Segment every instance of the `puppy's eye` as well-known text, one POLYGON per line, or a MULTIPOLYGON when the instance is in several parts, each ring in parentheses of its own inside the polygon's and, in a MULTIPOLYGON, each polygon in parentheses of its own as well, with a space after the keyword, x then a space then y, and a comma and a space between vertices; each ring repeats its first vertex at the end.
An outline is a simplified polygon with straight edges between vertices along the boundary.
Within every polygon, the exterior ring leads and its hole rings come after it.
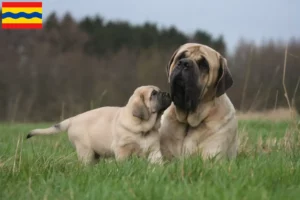
POLYGON ((157 95, 158 92, 155 90, 153 90, 151 94, 151 96, 153 96, 157 95))

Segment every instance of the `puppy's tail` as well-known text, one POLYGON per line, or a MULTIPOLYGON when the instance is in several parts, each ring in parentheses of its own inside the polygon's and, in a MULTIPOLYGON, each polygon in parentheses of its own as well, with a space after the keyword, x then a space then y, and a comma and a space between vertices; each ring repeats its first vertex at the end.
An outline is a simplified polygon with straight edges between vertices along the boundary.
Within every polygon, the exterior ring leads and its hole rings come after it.
POLYGON ((39 135, 50 135, 59 133, 65 131, 67 131, 70 125, 71 120, 69 118, 55 125, 48 128, 42 129, 35 129, 29 132, 27 136, 27 139, 31 138, 32 136, 39 135))

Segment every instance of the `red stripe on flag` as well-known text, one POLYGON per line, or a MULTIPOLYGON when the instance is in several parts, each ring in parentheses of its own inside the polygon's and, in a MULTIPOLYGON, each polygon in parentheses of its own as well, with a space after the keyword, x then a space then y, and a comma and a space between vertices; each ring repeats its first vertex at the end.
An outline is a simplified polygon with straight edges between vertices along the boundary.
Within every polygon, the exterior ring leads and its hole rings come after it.
POLYGON ((42 7, 42 2, 2 2, 2 7, 42 7))
POLYGON ((42 24, 2 24, 2 29, 42 29, 42 24))

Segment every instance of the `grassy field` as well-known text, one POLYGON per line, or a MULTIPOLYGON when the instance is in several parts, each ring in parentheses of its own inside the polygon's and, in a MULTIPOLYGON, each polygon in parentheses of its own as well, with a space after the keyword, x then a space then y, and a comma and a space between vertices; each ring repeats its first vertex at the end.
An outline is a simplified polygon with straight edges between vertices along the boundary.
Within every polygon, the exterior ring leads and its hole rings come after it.
POLYGON ((112 199, 171 199, 220 199, 224 200, 245 199, 299 199, 300 193, 300 149, 298 140, 288 134, 288 123, 283 121, 276 122, 266 121, 244 120, 239 123, 239 133, 241 140, 240 153, 236 160, 219 162, 213 161, 203 162, 198 158, 191 158, 183 160, 178 160, 159 166, 150 165, 144 160, 132 159, 120 164, 110 160, 103 161, 93 167, 85 167, 79 164, 72 146, 68 140, 66 134, 51 136, 35 137, 30 140, 23 140, 27 132, 36 127, 45 127, 49 124, 0 124, 0 199, 112 199))

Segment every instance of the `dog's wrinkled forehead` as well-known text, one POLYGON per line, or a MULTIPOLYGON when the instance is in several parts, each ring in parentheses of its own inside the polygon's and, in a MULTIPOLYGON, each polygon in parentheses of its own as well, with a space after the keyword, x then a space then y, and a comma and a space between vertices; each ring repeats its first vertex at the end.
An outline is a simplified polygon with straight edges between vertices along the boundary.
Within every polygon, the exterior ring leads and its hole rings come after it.
POLYGON ((211 48, 205 45, 194 43, 187 43, 181 46, 180 46, 175 55, 173 60, 171 62, 169 67, 169 71, 172 71, 174 67, 176 61, 184 54, 185 57, 192 59, 196 61, 201 59, 204 58, 206 59, 209 65, 211 71, 212 70, 218 70, 218 69, 220 65, 220 55, 218 52, 211 48))

